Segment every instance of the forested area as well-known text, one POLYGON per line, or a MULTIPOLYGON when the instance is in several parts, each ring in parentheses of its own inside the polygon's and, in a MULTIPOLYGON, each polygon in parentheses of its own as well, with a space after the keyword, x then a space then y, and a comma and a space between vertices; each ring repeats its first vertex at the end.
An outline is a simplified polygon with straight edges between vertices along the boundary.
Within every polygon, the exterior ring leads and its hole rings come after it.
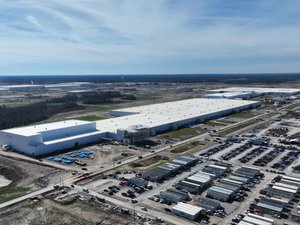
POLYGON ((43 102, 31 104, 25 106, 13 107, 0 106, 0 130, 15 127, 27 125, 41 121, 45 120, 56 114, 64 112, 68 112, 74 110, 84 109, 84 106, 77 104, 80 102, 84 104, 98 104, 111 103, 117 99, 136 100, 135 96, 131 95, 123 95, 117 91, 107 91, 105 92, 101 92, 85 95, 80 96, 72 95, 67 95, 62 97, 56 98, 43 102))
POLYGON ((45 102, 39 102, 41 103, 36 103, 24 106, 16 107, 11 108, 3 106, 0 107, 0 129, 5 129, 20 126, 27 125, 44 120, 45 120, 58 113, 66 112, 68 111, 82 109, 83 107, 78 105, 76 102, 67 102, 63 104, 52 105, 45 102))

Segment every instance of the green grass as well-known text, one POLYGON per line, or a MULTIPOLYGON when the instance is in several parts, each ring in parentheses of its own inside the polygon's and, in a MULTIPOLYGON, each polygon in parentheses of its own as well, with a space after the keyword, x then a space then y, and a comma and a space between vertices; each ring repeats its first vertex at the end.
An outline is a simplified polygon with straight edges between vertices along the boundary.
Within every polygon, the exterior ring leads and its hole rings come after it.
POLYGON ((227 117, 232 118, 236 118, 247 119, 252 117, 255 116, 253 113, 249 112, 241 112, 243 113, 238 113, 232 114, 227 117))
POLYGON ((225 126, 229 125, 224 123, 213 121, 208 121, 204 123, 205 125, 210 126, 225 126))
POLYGON ((61 106, 65 104, 63 103, 47 103, 47 106, 52 107, 61 106))
POLYGON ((0 203, 5 202, 18 197, 23 196, 26 192, 30 191, 30 188, 21 187, 17 187, 7 186, 8 187, 4 187, 0 188, 0 203))
POLYGON ((173 131, 166 133, 166 136, 170 137, 168 138, 172 138, 176 139, 181 138, 187 136, 191 137, 196 136, 199 134, 196 129, 192 128, 183 128, 175 131, 173 131))
POLYGON ((165 157, 162 157, 158 155, 154 155, 156 156, 153 156, 149 158, 143 159, 136 162, 131 163, 130 166, 135 167, 133 168, 140 167, 146 167, 150 166, 153 167, 158 166, 167 162, 169 160, 165 157))
POLYGON ((93 115, 86 115, 84 116, 73 118, 72 119, 87 121, 95 121, 105 119, 107 118, 103 116, 93 115))
POLYGON ((160 98, 159 96, 155 95, 152 93, 148 93, 146 94, 139 94, 136 96, 137 100, 156 100, 160 98))
POLYGON ((192 149, 200 144, 198 143, 200 142, 196 141, 194 142, 180 146, 175 148, 171 150, 171 153, 182 153, 192 149))

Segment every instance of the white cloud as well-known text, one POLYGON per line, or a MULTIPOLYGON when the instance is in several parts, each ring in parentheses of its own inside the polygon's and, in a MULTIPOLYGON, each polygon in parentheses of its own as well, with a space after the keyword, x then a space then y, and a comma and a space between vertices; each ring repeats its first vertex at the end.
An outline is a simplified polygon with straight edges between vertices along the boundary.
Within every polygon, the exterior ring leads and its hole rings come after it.
MULTIPOLYGON (((0 28, 3 34, 0 38, 0 66, 9 65, 18 65, 26 62, 34 67, 49 68, 64 62, 71 72, 74 65, 84 71, 89 66, 94 69, 94 73, 120 72, 129 73, 133 72, 148 73, 172 72, 182 71, 195 73, 194 69, 211 68, 220 73, 226 68, 242 71, 245 66, 261 69, 278 70, 278 61, 291 66, 290 70, 300 70, 300 66, 293 63, 296 59, 300 60, 300 32, 298 28, 300 24, 300 5, 291 0, 277 6, 272 0, 256 1, 244 7, 237 2, 229 6, 223 1, 182 1, 112 0, 108 1, 96 0, 66 0, 48 1, 28 0, 8 1, 0 0, 0 6, 4 8, 0 16, 0 28), (265 66, 261 66, 261 62, 265 62, 265 66)), ((56 73, 61 73, 58 65, 56 73)))
POLYGON ((40 29, 44 28, 43 27, 40 23, 34 16, 28 15, 27 14, 26 19, 27 21, 36 27, 40 29))

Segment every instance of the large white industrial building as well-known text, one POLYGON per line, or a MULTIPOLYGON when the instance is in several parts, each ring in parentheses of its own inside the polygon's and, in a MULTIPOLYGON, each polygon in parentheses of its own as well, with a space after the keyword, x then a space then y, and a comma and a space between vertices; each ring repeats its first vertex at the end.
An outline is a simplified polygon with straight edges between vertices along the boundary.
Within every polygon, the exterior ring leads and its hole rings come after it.
POLYGON ((30 92, 34 91, 53 90, 59 90, 78 89, 93 88, 97 87, 97 85, 93 83, 87 82, 73 82, 71 83, 67 83, 49 84, 45 85, 39 84, 31 84, 11 85, 0 85, 0 92, 30 92))
POLYGON ((248 87, 229 87, 231 88, 226 88, 210 90, 211 93, 204 96, 206 98, 218 98, 239 99, 249 99, 258 96, 269 94, 282 94, 291 95, 298 94, 300 93, 300 89, 286 88, 268 88, 248 87))
POLYGON ((175 129, 183 126, 187 126, 203 122, 203 121, 223 116, 243 110, 257 107, 261 104, 256 101, 233 100, 225 99, 207 99, 197 98, 192 99, 155 104, 109 111, 110 115, 118 117, 92 122, 88 122, 73 120, 9 129, 0 131, 0 143, 3 145, 9 145, 15 150, 31 156, 36 156, 46 154, 53 152, 99 141, 104 138, 108 138, 113 140, 122 141, 125 143, 134 143, 157 133, 175 129))
POLYGON ((220 93, 221 92, 254 92, 262 94, 298 94, 300 93, 300 89, 290 88, 276 88, 252 87, 229 87, 231 88, 227 88, 210 90, 210 92, 220 93))

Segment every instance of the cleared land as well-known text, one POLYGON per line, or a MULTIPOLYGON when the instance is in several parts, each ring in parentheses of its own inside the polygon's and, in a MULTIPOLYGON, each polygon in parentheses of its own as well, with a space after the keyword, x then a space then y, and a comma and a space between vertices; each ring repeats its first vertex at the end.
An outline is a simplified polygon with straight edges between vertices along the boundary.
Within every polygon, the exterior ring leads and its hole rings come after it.
POLYGON ((141 160, 140 160, 130 164, 130 166, 134 168, 147 167, 153 167, 158 166, 167 162, 169 159, 166 157, 158 155, 157 155, 141 160))
POLYGON ((21 225, 25 224, 32 225, 50 224, 61 225, 88 225, 103 224, 107 225, 118 224, 123 225, 127 224, 129 225, 138 224, 127 217, 119 213, 114 213, 110 210, 97 206, 92 206, 85 203, 81 201, 77 201, 74 203, 66 205, 57 204, 52 201, 46 199, 34 201, 28 200, 10 208, 0 212, 0 225, 8 225, 6 224, 21 225))
POLYGON ((169 138, 175 139, 188 138, 193 137, 199 135, 199 131, 198 133, 197 129, 191 128, 182 128, 182 129, 169 132, 164 135, 168 137, 169 138))
POLYGON ((182 153, 192 149, 199 145, 199 142, 197 141, 193 141, 195 142, 192 142, 188 144, 183 145, 175 148, 171 150, 171 153, 182 153))
MULTIPOLYGON (((2 157, 0 157, 0 175, 12 182, 8 185, 0 188, 0 203, 10 200, 23 195, 27 193, 28 191, 33 190, 39 189, 40 187, 35 185, 35 181, 40 178, 44 177, 45 175, 49 175, 54 174, 55 170, 51 168, 29 163, 22 161, 15 160, 2 157)), ((47 179, 48 181, 55 177, 48 177, 47 179)))

